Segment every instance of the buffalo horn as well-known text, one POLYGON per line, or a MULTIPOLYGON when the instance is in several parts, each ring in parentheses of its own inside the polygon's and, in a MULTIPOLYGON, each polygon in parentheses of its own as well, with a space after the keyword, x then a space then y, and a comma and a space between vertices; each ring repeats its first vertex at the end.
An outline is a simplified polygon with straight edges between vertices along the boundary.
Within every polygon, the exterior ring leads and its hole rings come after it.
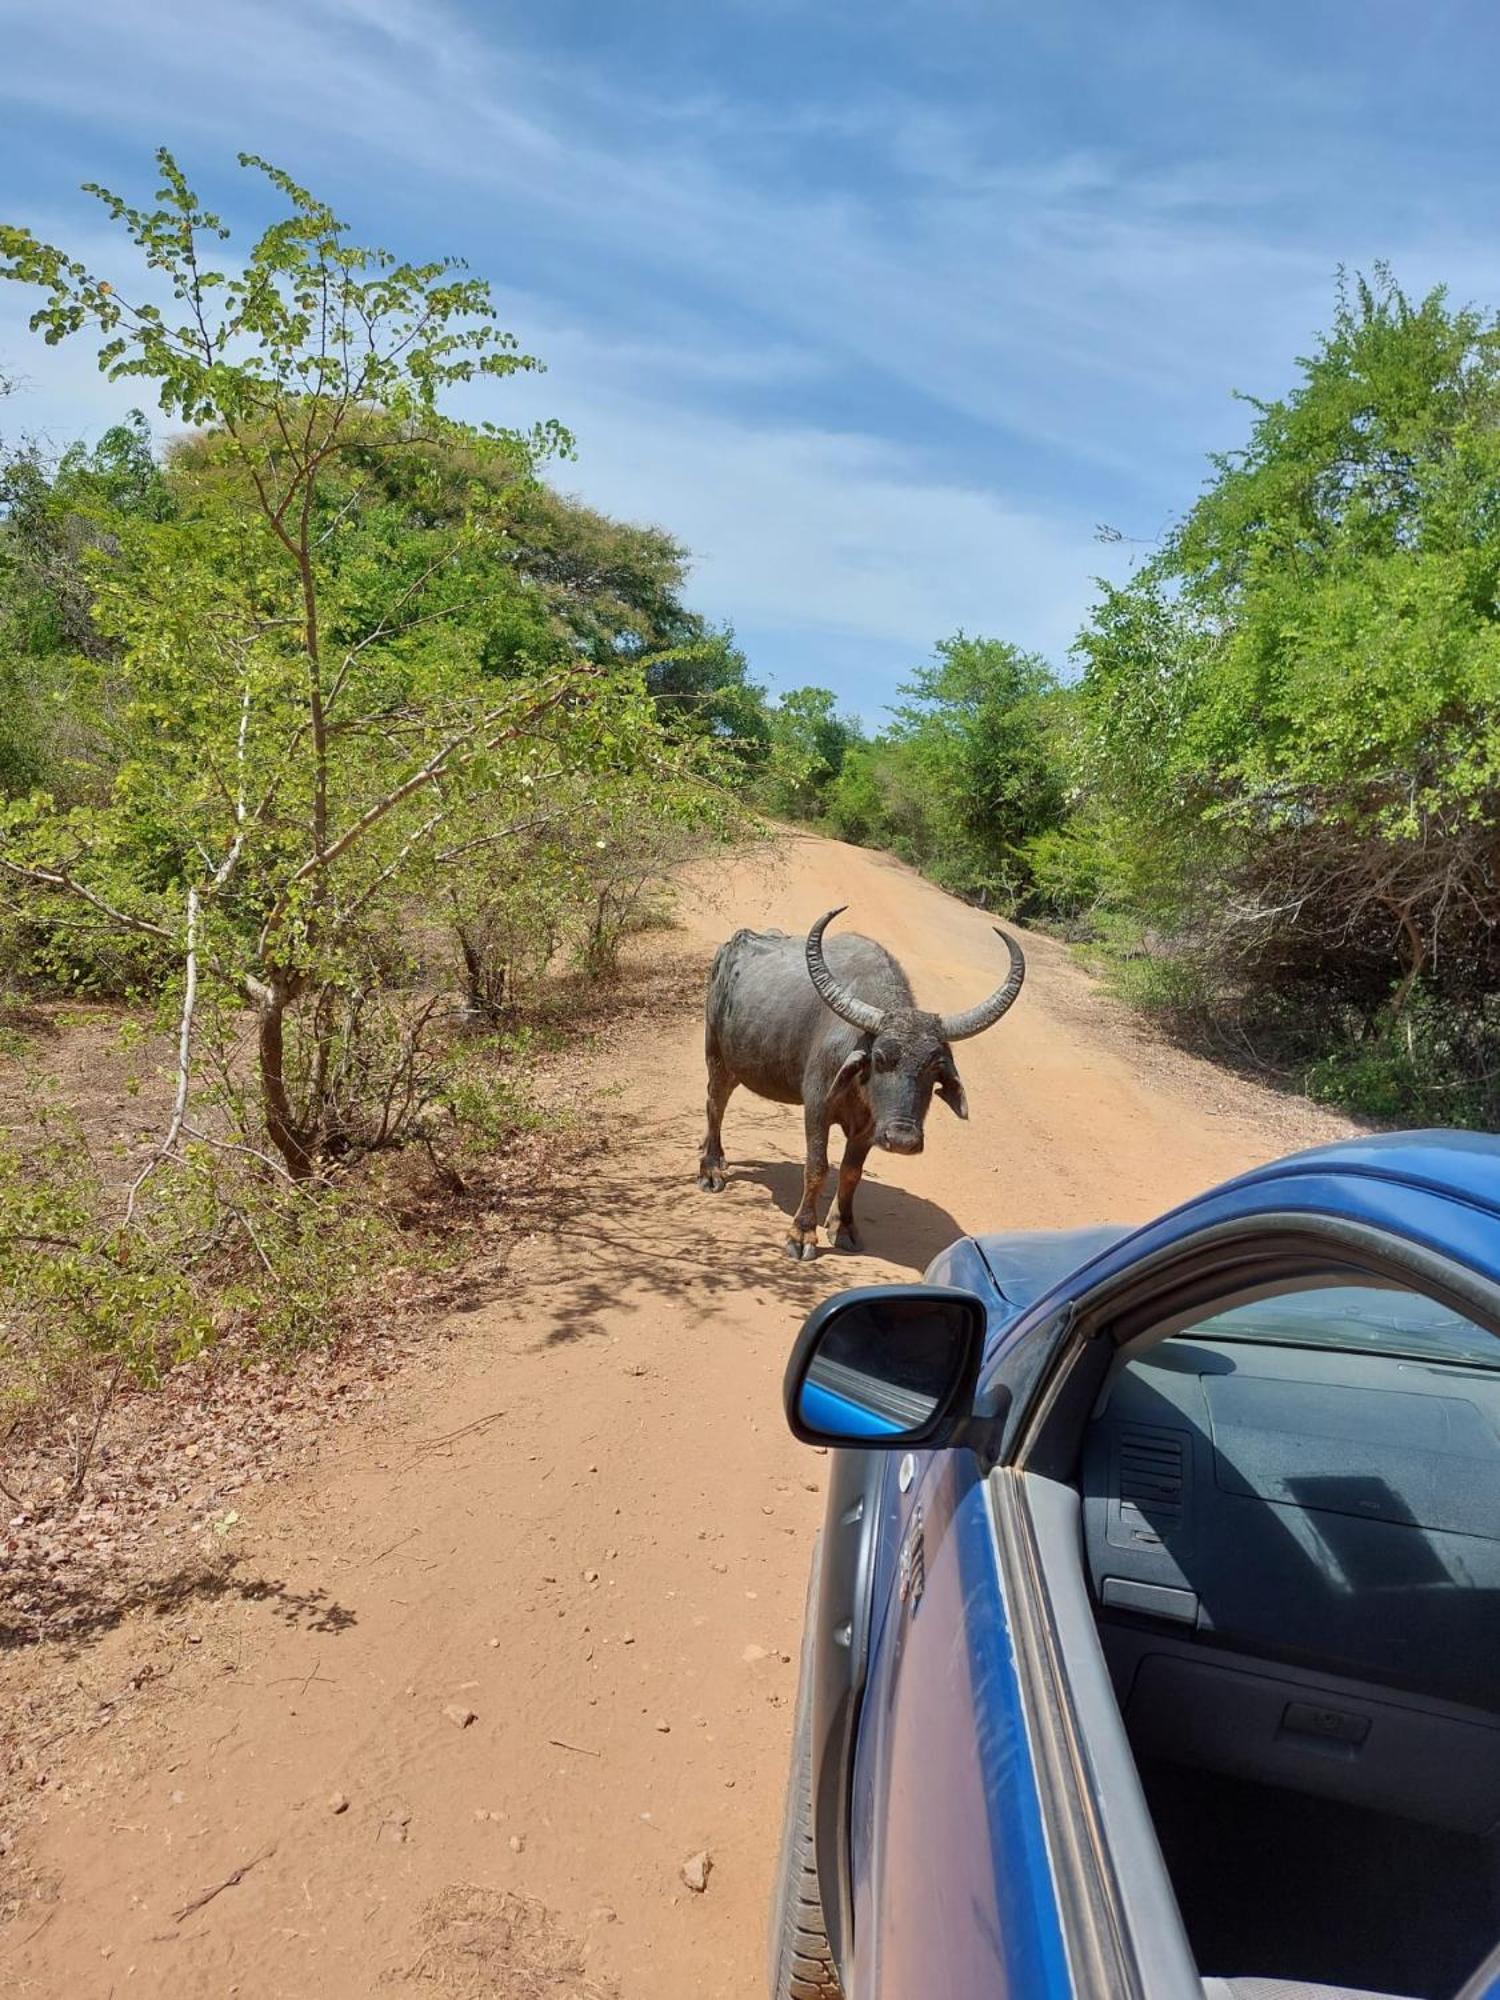
POLYGON ((826 963, 822 949, 822 935, 829 922, 848 906, 840 906, 824 914, 812 927, 806 940, 806 962, 811 979, 820 996, 833 1012, 850 1024, 872 1035, 879 1030, 883 1017, 882 1011, 848 992, 835 980, 826 963))
POLYGON ((995 1024, 1014 1002, 1021 988, 1025 975, 1025 958, 1015 941, 997 928, 995 933, 1007 947, 1010 959, 1010 969, 1006 981, 980 1004, 960 1014, 942 1018, 941 1031, 944 1039, 951 1043, 977 1035, 995 1024))

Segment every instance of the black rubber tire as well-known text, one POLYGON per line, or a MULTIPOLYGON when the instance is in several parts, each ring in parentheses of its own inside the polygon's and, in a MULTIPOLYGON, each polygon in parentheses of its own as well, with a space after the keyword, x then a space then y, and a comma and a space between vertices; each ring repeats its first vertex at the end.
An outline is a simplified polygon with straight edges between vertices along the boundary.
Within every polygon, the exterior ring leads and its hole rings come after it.
POLYGON ((813 1622, 821 1554, 821 1536, 814 1550, 807 1600, 781 1847, 773 1904, 769 1962, 771 2000, 842 2000, 843 1990, 829 1950, 819 1892, 814 1841, 811 1754, 812 1651, 815 1639, 813 1622))

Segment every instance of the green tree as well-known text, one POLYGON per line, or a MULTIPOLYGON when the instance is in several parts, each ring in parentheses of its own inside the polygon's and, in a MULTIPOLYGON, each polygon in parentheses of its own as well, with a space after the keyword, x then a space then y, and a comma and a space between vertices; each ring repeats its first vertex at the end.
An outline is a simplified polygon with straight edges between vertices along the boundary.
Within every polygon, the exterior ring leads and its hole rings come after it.
POLYGON ((185 1129, 197 989, 203 977, 252 1011, 264 1132, 292 1176, 304 1177, 354 1137, 340 1113, 370 971, 403 930, 403 902, 487 821, 495 836, 530 816, 535 789, 557 770, 614 769, 654 755, 660 739, 639 660, 600 659, 588 646, 509 649, 497 678, 477 608, 510 598, 505 497, 532 481, 539 461, 568 441, 555 424, 521 433, 456 425, 439 407, 452 386, 536 366, 498 325, 487 286, 447 260, 417 265, 353 244, 333 212, 281 172, 246 156, 286 206, 233 270, 214 270, 207 254, 227 233, 164 151, 155 207, 137 209, 104 189, 93 190, 141 256, 142 291, 129 297, 22 228, 0 227, 0 275, 43 291, 31 324, 50 342, 92 331, 110 379, 150 381, 167 416, 205 433, 181 461, 177 507, 119 515, 111 546, 93 557, 93 617, 109 658, 77 657, 68 691, 106 743, 87 796, 13 798, 0 825, 0 869, 38 906, 66 907, 78 921, 149 940, 178 964, 183 992, 179 1094, 165 1153, 185 1129), (394 488, 437 497, 416 544, 396 536, 394 488), (468 455, 486 466, 458 502, 433 467, 468 455))
POLYGON ((1334 320, 1285 398, 1258 404, 1246 448, 1216 461, 1213 484, 1130 583, 1107 591, 1080 642, 1087 789, 1137 856, 1123 871, 1140 886, 1150 876, 1155 916, 1229 982, 1338 1003, 1370 1033, 1385 1009, 1399 1018, 1420 985, 1481 1024, 1500 984, 1500 882, 1494 828, 1500 821, 1500 321, 1451 305, 1440 290, 1415 303, 1385 273, 1341 288, 1334 320))
POLYGON ((1029 880, 1025 844, 1059 823, 1064 811, 1064 782, 1053 739, 1057 681, 1045 661, 1006 642, 958 634, 938 644, 933 662, 919 669, 900 691, 907 699, 896 711, 890 740, 910 769, 923 802, 923 821, 913 858, 959 892, 1013 903, 1023 899, 1029 880))
POLYGON ((23 442, 0 455, 0 765, 0 795, 43 782, 66 785, 67 738, 74 722, 64 703, 66 663, 77 652, 102 661, 110 646, 93 621, 90 557, 112 546, 116 522, 126 518, 163 519, 170 506, 163 477, 151 454, 148 425, 138 411, 123 424, 110 428, 92 449, 75 445, 53 467, 35 445, 23 442))
POLYGON ((801 820, 818 818, 849 751, 860 739, 859 725, 853 719, 839 714, 836 696, 828 690, 810 686, 786 691, 777 699, 769 714, 769 749, 762 768, 758 789, 762 802, 773 814, 801 820))
POLYGON ((768 808, 792 818, 821 818, 837 834, 856 843, 887 847, 958 893, 988 902, 1023 905, 1035 888, 1031 857, 1035 843, 1061 826, 1068 808, 1069 714, 1066 698, 1045 661, 1006 642, 958 634, 936 646, 934 659, 911 676, 889 726, 872 740, 838 712, 834 695, 812 687, 784 695, 771 714, 772 750, 759 785, 768 808))
POLYGON ((749 664, 730 627, 714 627, 695 614, 681 612, 659 630, 663 643, 647 664, 647 685, 658 707, 664 727, 673 735, 705 735, 721 745, 731 755, 730 774, 742 782, 763 767, 771 752, 772 730, 770 711, 764 689, 750 678, 749 664))
POLYGON ((846 749, 838 775, 827 791, 824 810, 829 827, 838 837, 857 845, 877 845, 891 841, 894 823, 889 749, 885 744, 858 743, 846 749))

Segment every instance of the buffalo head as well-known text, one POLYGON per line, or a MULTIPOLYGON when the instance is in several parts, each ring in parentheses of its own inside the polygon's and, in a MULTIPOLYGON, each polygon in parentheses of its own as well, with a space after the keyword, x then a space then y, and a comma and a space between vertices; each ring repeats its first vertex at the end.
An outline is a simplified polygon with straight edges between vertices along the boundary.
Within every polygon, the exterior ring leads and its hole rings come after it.
POLYGON ((862 1000, 840 984, 827 966, 822 949, 823 931, 844 906, 826 913, 809 931, 806 946, 807 970, 822 1000, 840 1018, 861 1031, 861 1039, 841 1065, 834 1083, 834 1092, 853 1084, 862 1088, 869 1102, 876 1145, 902 1155, 922 1152, 925 1119, 934 1089, 960 1118, 967 1118, 967 1103, 950 1044, 977 1034, 997 1023, 1018 995, 1026 972, 1023 954, 1012 939, 997 930, 1010 955, 1007 980, 980 1004, 958 1015, 944 1016, 914 1007, 881 1008, 862 1000))

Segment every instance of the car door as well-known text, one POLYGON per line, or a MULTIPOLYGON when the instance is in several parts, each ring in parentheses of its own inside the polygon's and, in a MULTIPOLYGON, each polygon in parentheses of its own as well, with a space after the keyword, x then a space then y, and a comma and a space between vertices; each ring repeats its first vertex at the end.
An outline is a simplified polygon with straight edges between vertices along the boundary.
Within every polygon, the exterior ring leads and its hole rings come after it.
POLYGON ((1032 1341, 1044 1352, 1014 1410, 1002 1459, 987 1475, 967 1448, 916 1455, 892 1470, 883 1492, 881 1581, 853 1779, 854 2000, 891 2000, 910 1994, 1148 1994, 1170 2000, 1203 1993, 1152 1829, 1095 1631, 1075 1531, 1050 1505, 1118 1348, 1190 1301, 1301 1281, 1317 1266, 1461 1294, 1471 1310, 1500 1317, 1493 1277, 1495 1225, 1431 1188, 1369 1184, 1335 1174, 1233 1190, 1130 1240, 1054 1290, 1018 1323, 1005 1352, 1013 1365, 1032 1341))
MULTIPOLYGON (((879 1601, 854 1769, 852 1814, 855 1949, 850 2000, 892 2000, 898 1995, 1013 1996, 1044 2000, 1077 1992, 1112 1996, 1130 1991, 1114 1954, 1105 1881, 1088 1846, 1094 1802, 1067 1767, 1054 1731, 1036 1728, 1050 1702, 1037 1642, 1044 1625, 1036 1586, 1021 1581, 1015 1556, 1003 1567, 997 1501, 1009 1475, 1003 1467, 986 1477, 972 1451, 929 1454, 903 1494, 899 1470, 887 1481, 882 1532, 895 1555, 879 1601)), ((1178 1989, 1198 1991, 1169 1892, 1157 1896, 1159 1963, 1170 1964, 1178 1989)), ((1150 1826, 1141 1813, 1136 1836, 1149 1844, 1150 1826)))
POLYGON ((855 1857, 855 2000, 907 1994, 1062 1996, 1071 1992, 1035 1774, 1000 1588, 989 1495, 973 1453, 952 1451, 914 1460, 908 1456, 887 1483, 881 1530, 897 1557, 879 1608, 855 1764, 852 1829, 855 1857))
MULTIPOLYGON (((925 1993, 1048 1996, 1071 1993, 1040 1799, 999 1576, 991 1494, 979 1461, 971 1450, 906 1453, 887 1459, 879 1494, 868 1666, 854 1760, 850 1830, 855 1948, 849 2000, 925 1993)), ((996 1283, 966 1244, 929 1273, 934 1282, 966 1282, 988 1292, 996 1283)), ((1017 1374, 1028 1379, 1066 1331, 1065 1313, 1035 1322, 1017 1374)), ((992 1313, 991 1368, 1012 1354, 1016 1303, 1002 1292, 992 1313)), ((1052 1276, 1070 1264, 1071 1239, 1057 1240, 1052 1276)), ((1043 1267, 1041 1245, 1031 1241, 1026 1276, 1043 1267)), ((1086 1254, 1100 1239, 1080 1233, 1077 1248, 1086 1254)))

